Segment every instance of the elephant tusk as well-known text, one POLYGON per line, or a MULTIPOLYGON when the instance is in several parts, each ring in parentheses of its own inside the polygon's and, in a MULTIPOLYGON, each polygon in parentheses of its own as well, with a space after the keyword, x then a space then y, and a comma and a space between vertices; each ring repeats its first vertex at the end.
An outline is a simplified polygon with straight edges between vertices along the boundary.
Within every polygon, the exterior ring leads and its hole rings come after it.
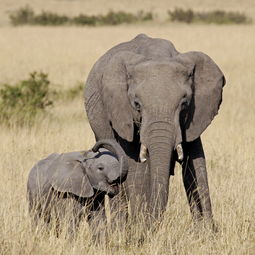
POLYGON ((143 144, 141 144, 139 157, 141 162, 143 163, 147 160, 146 156, 147 158, 147 147, 143 144))
POLYGON ((178 160, 181 161, 183 161, 184 157, 183 153, 183 149, 181 144, 182 143, 178 144, 176 148, 178 156, 178 160))

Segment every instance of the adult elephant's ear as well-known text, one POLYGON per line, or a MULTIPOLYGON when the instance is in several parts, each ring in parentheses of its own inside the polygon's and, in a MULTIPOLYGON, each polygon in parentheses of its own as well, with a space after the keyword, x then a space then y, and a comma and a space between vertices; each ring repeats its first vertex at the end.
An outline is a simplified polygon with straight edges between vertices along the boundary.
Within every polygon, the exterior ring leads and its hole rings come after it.
POLYGON ((105 68, 102 79, 102 98, 106 113, 107 112, 109 121, 110 121, 113 128, 118 134, 121 137, 128 141, 132 141, 134 129, 133 124, 133 117, 130 103, 128 97, 128 81, 130 74, 130 69, 135 65, 145 60, 142 55, 137 54, 127 51, 123 51, 115 54, 110 60, 105 68))
POLYGON ((222 72, 219 68, 211 58, 205 54, 201 52, 187 52, 189 53, 180 54, 176 57, 177 61, 178 61, 184 65, 193 65, 194 69, 193 85, 192 89, 193 91, 193 95, 187 115, 184 122, 184 139, 189 142, 194 140, 200 136, 201 134, 211 122, 217 113, 222 100, 222 91, 225 84, 225 78, 222 72))
POLYGON ((62 154, 55 160, 51 166, 51 171, 50 182, 54 189, 60 192, 66 192, 71 193, 80 197, 88 198, 94 196, 94 191, 86 174, 82 166, 81 162, 83 159, 83 155, 78 152, 73 152, 75 153, 62 154), (74 155, 68 155, 70 154, 76 154, 74 155), (74 160, 74 158, 77 159, 78 160, 74 160))

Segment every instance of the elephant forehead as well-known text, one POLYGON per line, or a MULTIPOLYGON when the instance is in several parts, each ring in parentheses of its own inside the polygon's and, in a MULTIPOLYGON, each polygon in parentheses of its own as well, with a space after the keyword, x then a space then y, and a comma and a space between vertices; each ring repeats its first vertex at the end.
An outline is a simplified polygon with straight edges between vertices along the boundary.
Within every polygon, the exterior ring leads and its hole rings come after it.
POLYGON ((115 169, 119 170, 120 165, 118 161, 110 161, 112 162, 107 162, 110 164, 106 164, 107 169, 110 171, 111 170, 115 170, 115 169))
POLYGON ((171 78, 184 76, 188 71, 186 67, 183 65, 175 61, 147 61, 136 66, 134 70, 136 78, 148 79, 146 80, 150 79, 154 77, 158 78, 159 77, 167 77, 171 78))
POLYGON ((70 161, 77 160, 82 161, 83 159, 83 152, 79 151, 75 151, 77 152, 69 152, 60 154, 60 158, 64 159, 62 160, 70 161))
POLYGON ((152 105, 156 103, 160 102, 166 106, 169 104, 170 106, 174 103, 178 103, 181 98, 186 94, 187 94, 186 89, 187 86, 185 85, 187 82, 184 75, 180 74, 166 73, 162 72, 162 70, 157 70, 142 76, 138 77, 133 88, 134 93, 142 102, 143 106, 148 105, 152 105))
POLYGON ((118 164, 118 161, 115 155, 108 151, 103 151, 105 152, 100 153, 97 158, 97 162, 99 163, 108 164, 118 164))
POLYGON ((185 84, 188 76, 188 72, 186 68, 182 65, 177 63, 176 65, 172 63, 165 63, 161 64, 155 63, 153 65, 149 65, 145 68, 144 66, 137 70, 136 74, 134 76, 134 85, 133 87, 134 91, 138 97, 143 98, 142 100, 153 97, 154 98, 160 97, 161 101, 165 98, 167 101, 172 95, 177 99, 182 97, 185 92, 185 87, 182 85, 185 84))

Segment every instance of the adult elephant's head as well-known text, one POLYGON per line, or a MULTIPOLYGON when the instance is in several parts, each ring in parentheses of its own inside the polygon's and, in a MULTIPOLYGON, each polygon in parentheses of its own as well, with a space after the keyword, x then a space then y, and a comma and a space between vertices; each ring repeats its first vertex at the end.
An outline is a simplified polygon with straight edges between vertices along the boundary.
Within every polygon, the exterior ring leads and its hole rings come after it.
POLYGON ((221 71, 211 58, 200 52, 190 52, 182 54, 177 53, 173 58, 165 57, 157 59, 153 58, 149 59, 142 55, 133 53, 128 51, 123 51, 114 55, 106 67, 102 79, 102 95, 105 108, 112 126, 119 136, 130 142, 134 140, 136 127, 138 127, 141 147, 140 156, 141 163, 145 160, 146 154, 149 161, 151 178, 150 189, 150 204, 153 209, 153 214, 156 216, 163 211, 167 203, 169 182, 169 172, 174 150, 177 149, 179 160, 183 157, 180 143, 192 141, 199 137, 209 124, 217 113, 222 99, 222 91, 225 81, 224 77, 221 71))

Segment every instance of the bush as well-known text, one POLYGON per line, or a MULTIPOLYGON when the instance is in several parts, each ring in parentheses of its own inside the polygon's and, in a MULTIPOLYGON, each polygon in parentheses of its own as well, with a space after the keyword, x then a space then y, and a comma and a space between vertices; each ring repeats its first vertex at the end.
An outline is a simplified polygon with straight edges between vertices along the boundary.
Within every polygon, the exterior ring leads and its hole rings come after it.
POLYGON ((68 23, 69 22, 69 18, 67 16, 63 15, 59 15, 54 13, 48 12, 43 11, 41 14, 34 16, 33 20, 31 22, 32 24, 39 25, 45 25, 43 26, 50 25, 55 25, 53 26, 59 25, 63 25, 68 23))
POLYGON ((154 18, 151 12, 147 12, 139 11, 136 15, 131 13, 127 13, 122 11, 115 12, 110 10, 106 15, 89 15, 81 14, 77 16, 72 18, 65 15, 60 15, 55 13, 44 11, 42 13, 35 15, 33 10, 28 5, 18 10, 10 15, 10 20, 13 25, 22 25, 26 24, 33 25, 44 25, 42 26, 51 25, 87 25, 91 26, 102 25, 116 25, 126 23, 132 23, 151 20, 154 18))
POLYGON ((135 15, 131 13, 128 13, 121 11, 116 12, 110 11, 104 16, 100 16, 102 17, 98 20, 101 24, 110 25, 116 25, 125 23, 127 24, 145 21, 152 20, 153 18, 153 17, 152 13, 148 12, 149 13, 145 13, 142 11, 140 11, 135 15))
POLYGON ((64 101, 64 102, 72 100, 78 97, 82 98, 83 91, 84 87, 84 83, 80 82, 78 82, 77 85, 74 86, 70 88, 63 90, 64 89, 58 90, 53 92, 54 100, 59 101, 64 101))
POLYGON ((138 11, 138 12, 137 16, 139 21, 148 21, 153 20, 153 16, 152 12, 150 12, 138 11))
POLYGON ((40 113, 44 112, 47 107, 54 103, 50 100, 49 82, 50 83, 46 74, 34 72, 30 74, 29 79, 20 82, 12 86, 8 84, 4 84, 0 91, 0 121, 8 124, 15 123, 19 125, 30 124, 34 121, 36 116, 40 113))
POLYGON ((132 23, 137 22, 137 17, 134 15, 130 13, 127 13, 122 11, 116 12, 110 11, 104 16, 102 16, 99 18, 100 24, 111 25, 116 25, 124 23, 132 23))
MULTIPOLYGON (((44 11, 36 15, 31 7, 26 6, 12 13, 10 16, 11 23, 14 25, 22 25, 26 24, 33 25, 42 25, 44 26, 51 25, 55 26, 60 25, 86 25, 90 26, 105 25, 116 25, 125 23, 128 24, 153 20, 153 16, 152 12, 146 12, 140 11, 136 14, 120 11, 115 12, 111 10, 107 14, 103 15, 91 15, 81 14, 77 16, 73 17, 69 17, 65 15, 60 15, 52 12, 44 11)), ((205 23, 228 24, 242 24, 251 23, 251 19, 246 16, 245 14, 237 12, 229 12, 218 10, 207 12, 196 12, 190 9, 185 10, 181 8, 176 8, 172 11, 168 11, 169 16, 172 21, 176 21, 188 23, 192 23, 196 22, 205 23)))
POLYGON ((80 15, 73 18, 71 23, 75 25, 88 25, 93 26, 97 25, 98 21, 98 18, 97 17, 93 15, 94 16, 83 15, 85 14, 80 14, 80 15))
POLYGON ((81 82, 79 83, 74 87, 69 89, 64 92, 64 98, 68 99, 66 100, 71 100, 79 96, 82 97, 82 95, 84 88, 84 84, 81 82))
POLYGON ((180 8, 175 8, 175 10, 173 11, 168 11, 169 16, 172 21, 176 21, 188 23, 193 23, 197 22, 203 23, 230 24, 246 24, 251 22, 251 19, 246 16, 245 14, 237 12, 228 12, 220 10, 218 10, 207 12, 196 12, 190 9, 186 10, 184 10, 180 8))
POLYGON ((219 10, 215 10, 217 11, 214 11, 206 13, 197 13, 196 18, 198 22, 210 23, 223 24, 242 24, 249 23, 250 21, 244 14, 237 12, 227 12, 219 10))
POLYGON ((169 16, 172 21, 177 21, 182 22, 189 23, 193 22, 194 16, 194 14, 192 10, 190 9, 186 10, 186 11, 180 8, 177 8, 173 11, 168 11, 169 16))
POLYGON ((117 25, 125 23, 127 24, 150 20, 154 19, 152 13, 148 12, 149 13, 145 13, 142 11, 138 12, 137 15, 134 14, 121 11, 116 12, 112 11, 110 11, 105 15, 99 15, 95 16, 95 15, 90 16, 82 14, 78 16, 73 18, 71 23, 78 25, 89 25, 93 26, 100 25, 117 25))
POLYGON ((34 12, 31 7, 27 6, 25 6, 16 11, 11 14, 10 14, 9 18, 10 18, 12 24, 15 25, 20 25, 29 24, 33 23, 34 17, 34 12))

